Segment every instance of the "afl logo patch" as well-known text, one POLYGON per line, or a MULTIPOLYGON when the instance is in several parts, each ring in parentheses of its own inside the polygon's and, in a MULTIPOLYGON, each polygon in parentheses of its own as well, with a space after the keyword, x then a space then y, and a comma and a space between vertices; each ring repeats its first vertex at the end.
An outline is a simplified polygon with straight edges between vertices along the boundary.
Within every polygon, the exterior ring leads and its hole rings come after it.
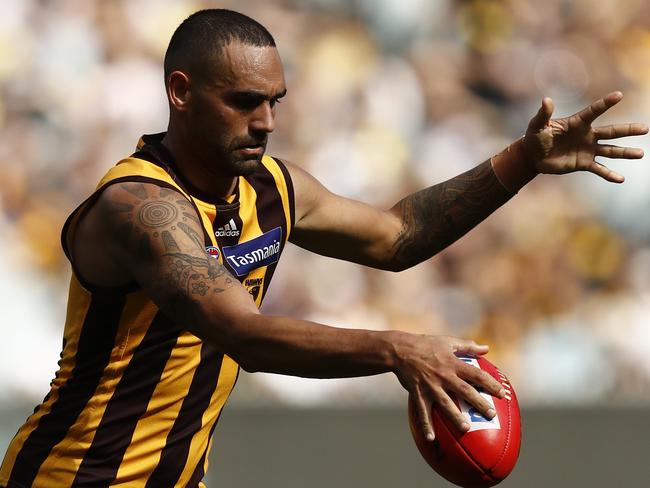
POLYGON ((206 248, 206 252, 212 257, 218 260, 220 255, 220 252, 218 247, 212 246, 207 246, 206 248))

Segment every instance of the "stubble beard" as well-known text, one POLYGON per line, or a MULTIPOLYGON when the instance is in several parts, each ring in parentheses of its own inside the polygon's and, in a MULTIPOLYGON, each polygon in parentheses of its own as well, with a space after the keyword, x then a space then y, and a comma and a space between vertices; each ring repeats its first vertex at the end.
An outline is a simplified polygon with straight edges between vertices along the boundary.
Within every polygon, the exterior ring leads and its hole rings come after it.
POLYGON ((252 159, 247 159, 235 161, 231 162, 226 169, 230 172, 228 176, 247 176, 256 172, 259 168, 261 164, 261 158, 256 158, 252 159))
POLYGON ((259 156, 251 157, 247 157, 237 154, 236 149, 230 149, 226 151, 220 148, 220 150, 214 151, 209 166, 209 172, 216 176, 227 177, 232 177, 247 176, 253 174, 259 169, 264 152, 259 156))
POLYGON ((242 141, 241 138, 236 138, 230 145, 224 157, 223 161, 227 161, 223 168, 228 174, 228 176, 247 176, 257 171, 261 164, 261 161, 266 151, 266 141, 258 143, 263 144, 263 152, 258 156, 245 156, 238 152, 242 145, 250 141, 242 141))

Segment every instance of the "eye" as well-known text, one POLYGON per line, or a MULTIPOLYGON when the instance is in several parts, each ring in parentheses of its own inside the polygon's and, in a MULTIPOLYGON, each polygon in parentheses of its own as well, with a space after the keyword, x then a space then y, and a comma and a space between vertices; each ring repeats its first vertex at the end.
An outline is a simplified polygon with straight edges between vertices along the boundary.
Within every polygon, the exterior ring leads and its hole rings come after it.
POLYGON ((257 107, 264 102, 264 98, 256 95, 247 94, 235 94, 229 97, 228 98, 228 102, 234 107, 239 110, 245 111, 249 111, 253 110, 257 107))
POLYGON ((272 108, 277 104, 281 103, 281 99, 279 98, 273 98, 275 99, 271 99, 270 104, 271 108, 272 108))

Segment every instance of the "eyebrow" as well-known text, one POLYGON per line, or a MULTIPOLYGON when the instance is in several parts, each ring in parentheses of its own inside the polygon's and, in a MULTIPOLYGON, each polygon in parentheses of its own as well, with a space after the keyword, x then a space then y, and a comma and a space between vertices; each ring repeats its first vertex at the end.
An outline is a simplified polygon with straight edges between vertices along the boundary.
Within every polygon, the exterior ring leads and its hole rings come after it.
POLYGON ((283 98, 287 93, 287 89, 285 88, 282 92, 278 93, 274 98, 276 99, 283 98))
POLYGON ((262 99, 267 100, 279 99, 285 96, 287 92, 286 87, 283 91, 269 97, 266 93, 261 91, 255 90, 249 90, 235 91, 231 94, 238 96, 241 96, 253 98, 258 98, 262 99))

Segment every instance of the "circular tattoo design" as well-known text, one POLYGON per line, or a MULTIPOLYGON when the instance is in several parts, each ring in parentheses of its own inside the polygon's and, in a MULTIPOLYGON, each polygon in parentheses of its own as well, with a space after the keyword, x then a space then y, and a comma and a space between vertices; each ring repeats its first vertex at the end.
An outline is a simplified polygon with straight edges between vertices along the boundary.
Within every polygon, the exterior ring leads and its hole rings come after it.
POLYGON ((163 201, 157 201, 153 202, 146 202, 141 208, 139 214, 139 219, 142 224, 148 227, 161 227, 167 225, 176 219, 178 213, 176 207, 171 203, 163 201))

